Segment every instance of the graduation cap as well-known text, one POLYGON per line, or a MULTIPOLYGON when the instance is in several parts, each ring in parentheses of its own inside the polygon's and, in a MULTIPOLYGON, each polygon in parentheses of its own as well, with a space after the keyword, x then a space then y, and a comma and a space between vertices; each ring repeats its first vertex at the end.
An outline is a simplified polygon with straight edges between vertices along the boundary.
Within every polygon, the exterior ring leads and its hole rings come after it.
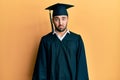
POLYGON ((50 16, 54 16, 53 17, 55 16, 62 15, 67 15, 68 17, 68 14, 67 9, 71 7, 75 7, 74 6, 69 4, 58 3, 53 5, 52 5, 46 8, 46 10, 49 10, 50 19, 52 30, 53 31, 54 30, 52 22, 52 17, 50 16), (51 15, 51 10, 53 10, 53 14, 51 15))

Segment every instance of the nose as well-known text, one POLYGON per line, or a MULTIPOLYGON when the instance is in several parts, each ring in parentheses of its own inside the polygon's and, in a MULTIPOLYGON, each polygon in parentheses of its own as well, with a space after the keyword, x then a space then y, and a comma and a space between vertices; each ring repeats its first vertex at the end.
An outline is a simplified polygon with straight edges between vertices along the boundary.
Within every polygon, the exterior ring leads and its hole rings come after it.
POLYGON ((60 19, 59 24, 62 25, 62 20, 61 21, 60 19))

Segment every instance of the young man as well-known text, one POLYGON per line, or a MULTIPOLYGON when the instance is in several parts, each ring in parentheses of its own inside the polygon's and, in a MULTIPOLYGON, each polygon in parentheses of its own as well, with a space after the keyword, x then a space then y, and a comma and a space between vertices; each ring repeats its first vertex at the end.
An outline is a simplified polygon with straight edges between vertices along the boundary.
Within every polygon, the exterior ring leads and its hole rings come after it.
POLYGON ((67 9, 74 6, 73 5, 58 3, 46 8, 48 10, 53 10, 52 21, 55 27, 54 26, 53 31, 46 35, 42 37, 39 48, 37 58, 35 67, 32 80, 89 80, 88 76, 88 72, 87 68, 86 59, 85 53, 84 46, 81 36, 68 30, 67 26, 68 20, 68 14, 66 9, 67 9))

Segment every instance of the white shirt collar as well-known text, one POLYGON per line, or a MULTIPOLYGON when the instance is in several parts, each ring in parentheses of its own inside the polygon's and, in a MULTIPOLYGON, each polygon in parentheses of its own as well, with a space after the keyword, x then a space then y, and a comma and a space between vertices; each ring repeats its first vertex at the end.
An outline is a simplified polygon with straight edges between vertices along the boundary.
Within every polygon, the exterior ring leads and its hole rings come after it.
POLYGON ((70 35, 70 31, 68 30, 66 31, 62 37, 61 38, 58 34, 57 36, 57 33, 54 29, 53 36, 55 33, 58 38, 58 40, 59 38, 61 42, 68 32, 70 35))
MULTIPOLYGON (((70 34, 70 31, 68 29, 65 33, 65 34, 68 33, 70 34)), ((53 34, 53 35, 57 33, 55 30, 54 30, 52 34, 53 34)))

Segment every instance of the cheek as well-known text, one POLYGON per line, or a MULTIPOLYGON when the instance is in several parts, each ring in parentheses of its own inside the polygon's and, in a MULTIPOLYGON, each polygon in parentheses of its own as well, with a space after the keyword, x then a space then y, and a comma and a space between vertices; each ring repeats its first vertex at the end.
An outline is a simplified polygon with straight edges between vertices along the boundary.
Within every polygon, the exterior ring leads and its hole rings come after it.
POLYGON ((62 22, 64 23, 65 26, 67 23, 67 21, 62 22))
POLYGON ((54 22, 54 25, 57 26, 60 24, 58 22, 54 22))

